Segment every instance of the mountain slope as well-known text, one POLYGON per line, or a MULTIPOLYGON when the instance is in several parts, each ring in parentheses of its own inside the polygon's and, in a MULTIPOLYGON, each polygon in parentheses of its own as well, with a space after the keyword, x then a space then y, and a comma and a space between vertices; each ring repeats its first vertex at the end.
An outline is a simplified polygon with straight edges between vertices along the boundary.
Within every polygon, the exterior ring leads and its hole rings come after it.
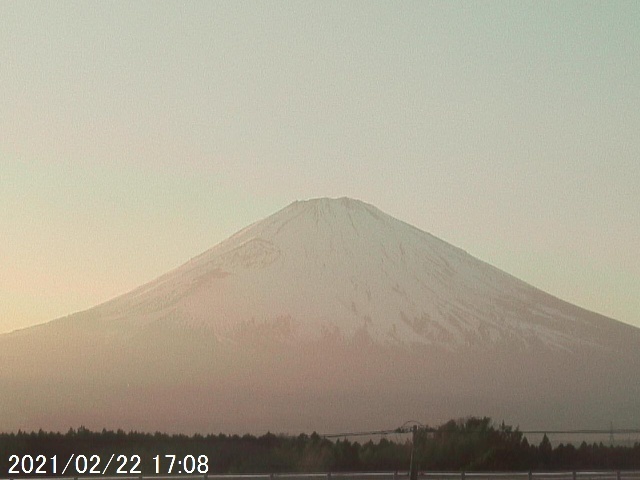
POLYGON ((364 202, 344 198, 295 202, 275 214, 244 229, 180 267, 131 292, 92 309, 32 328, 0 336, 0 360, 9 368, 0 374, 6 388, 0 398, 14 416, 0 414, 0 425, 40 428, 43 423, 57 424, 79 417, 92 422, 116 423, 158 429, 251 428, 261 425, 274 429, 318 428, 328 425, 328 419, 376 427, 392 421, 389 412, 417 417, 427 390, 432 407, 439 404, 443 420, 456 415, 516 413, 523 421, 536 422, 556 416, 564 422, 610 417, 636 419, 638 402, 639 330, 559 300, 364 202), (567 395, 581 398, 582 406, 563 407, 567 395), (29 397, 35 389, 46 390, 52 401, 29 397), (289 413, 297 408, 299 419, 293 422, 289 413), (126 415, 122 410, 123 399, 128 399, 126 415))
POLYGON ((364 330, 376 341, 446 345, 452 347, 510 340, 525 344, 538 339, 551 347, 571 349, 576 343, 604 346, 599 332, 605 320, 544 293, 472 257, 461 250, 383 213, 374 207, 355 200, 343 198, 338 200, 323 199, 293 203, 281 211, 243 230, 179 268, 131 293, 81 315, 96 323, 112 322, 122 327, 166 320, 190 326, 206 327, 221 338, 232 336, 239 327, 250 321, 261 323, 287 319, 291 328, 301 335, 312 336, 324 330, 335 331, 347 339, 364 330))

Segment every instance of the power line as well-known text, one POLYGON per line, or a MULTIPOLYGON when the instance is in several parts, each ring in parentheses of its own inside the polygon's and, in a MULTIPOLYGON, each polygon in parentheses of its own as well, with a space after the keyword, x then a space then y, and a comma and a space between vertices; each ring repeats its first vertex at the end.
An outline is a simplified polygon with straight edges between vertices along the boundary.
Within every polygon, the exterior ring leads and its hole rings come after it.
POLYGON ((524 430, 519 432, 525 434, 610 434, 636 434, 640 433, 640 429, 578 429, 574 430, 524 430))
MULTIPOLYGON (((325 438, 351 437, 360 436, 370 436, 412 433, 410 465, 409 468, 409 480, 417 480, 417 468, 414 460, 417 436, 418 431, 430 433, 438 433, 473 434, 479 432, 471 430, 441 429, 426 426, 419 422, 415 421, 407 421, 401 426, 395 429, 357 432, 350 432, 327 434, 321 436, 325 438)), ((610 429, 572 429, 554 430, 550 429, 538 430, 525 430, 521 431, 517 429, 514 430, 502 431, 506 433, 535 434, 554 435, 559 434, 568 435, 590 435, 609 434, 611 439, 616 434, 640 434, 640 429, 613 429, 612 424, 610 429)))
POLYGON ((418 421, 414 420, 410 420, 405 422, 402 426, 393 429, 374 431, 357 432, 343 433, 333 433, 320 435, 325 438, 332 438, 352 436, 361 436, 384 435, 406 433, 411 433, 412 429, 415 424, 421 431, 428 430, 428 427, 418 421))
POLYGON ((337 433, 326 434, 320 435, 324 438, 352 437, 359 436, 366 436, 387 435, 397 433, 406 433, 408 432, 403 432, 398 429, 391 430, 384 430, 361 432, 337 433))
MULTIPOLYGON (((474 431, 465 431, 449 429, 442 429, 425 426, 419 422, 415 421, 404 422, 402 426, 394 429, 370 431, 335 433, 323 434, 322 437, 329 438, 387 435, 394 434, 406 434, 411 433, 413 425, 417 425, 420 432, 435 433, 460 433, 465 434, 478 433, 474 431), (411 423, 411 427, 407 426, 411 423)), ((640 429, 613 429, 566 429, 560 430, 548 429, 526 430, 511 430, 512 433, 518 432, 524 434, 541 434, 554 435, 558 434, 581 435, 595 435, 606 434, 610 435, 617 434, 640 434, 640 429)))

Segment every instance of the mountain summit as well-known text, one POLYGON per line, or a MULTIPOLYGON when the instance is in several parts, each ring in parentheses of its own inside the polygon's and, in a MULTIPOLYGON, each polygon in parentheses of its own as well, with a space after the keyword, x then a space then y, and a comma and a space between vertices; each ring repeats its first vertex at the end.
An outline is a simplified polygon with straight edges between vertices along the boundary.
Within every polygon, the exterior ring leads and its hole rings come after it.
POLYGON ((13 416, 0 414, 0 428, 45 428, 78 418, 86 425, 168 430, 250 429, 322 429, 328 426, 374 428, 425 415, 427 403, 435 420, 470 414, 521 414, 515 420, 547 425, 545 417, 566 423, 636 417, 630 390, 638 394, 637 372, 640 342, 639 330, 559 300, 475 258, 460 249, 357 200, 326 198, 296 202, 239 232, 176 269, 131 292, 92 309, 28 329, 0 336, 0 359, 10 369, 0 374, 6 387, 0 397, 13 416), (567 410, 563 398, 582 394, 582 405, 567 410), (29 390, 46 389, 52 400, 29 398, 29 390), (603 394, 612 387, 618 389, 609 404, 603 394))
POLYGON ((374 342, 437 345, 451 347, 487 345, 506 341, 524 346, 541 343, 552 348, 572 349, 577 344, 603 345, 604 340, 599 333, 604 319, 545 294, 421 230, 400 221, 363 202, 347 198, 335 199, 323 198, 293 203, 271 216, 244 229, 179 268, 131 293, 83 314, 95 318, 95 323, 116 322, 124 328, 168 321, 209 330, 218 340, 231 339, 237 331, 252 323, 285 325, 292 336, 312 337, 329 331, 348 339, 356 335, 368 335, 374 342))

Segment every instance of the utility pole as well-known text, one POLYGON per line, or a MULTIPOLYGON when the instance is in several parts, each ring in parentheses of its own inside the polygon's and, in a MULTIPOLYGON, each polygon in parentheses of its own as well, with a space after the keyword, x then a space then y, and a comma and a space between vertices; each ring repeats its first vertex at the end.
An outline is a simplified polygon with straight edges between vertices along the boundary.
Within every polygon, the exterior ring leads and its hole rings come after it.
POLYGON ((410 471, 409 480, 417 480, 417 469, 415 463, 415 455, 417 435, 418 426, 414 425, 412 428, 412 446, 410 464, 410 471))
POLYGON ((613 430, 614 432, 613 424, 614 423, 610 422, 610 437, 609 435, 610 446, 613 446, 614 442, 614 435, 613 430))

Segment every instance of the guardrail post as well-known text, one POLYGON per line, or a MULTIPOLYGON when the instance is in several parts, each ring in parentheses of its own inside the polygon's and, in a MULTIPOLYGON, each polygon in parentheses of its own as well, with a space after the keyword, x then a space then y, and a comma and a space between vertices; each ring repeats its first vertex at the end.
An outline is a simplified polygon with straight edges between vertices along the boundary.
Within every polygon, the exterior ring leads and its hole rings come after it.
POLYGON ((576 480, 577 474, 576 470, 575 472, 574 470, 572 473, 572 479, 575 480, 576 480))
POLYGON ((327 475, 327 480, 331 480, 331 472, 328 472, 327 475))
POLYGON ((274 480, 274 475, 272 472, 269 476, 270 480, 274 480))
POLYGON ((461 480, 465 480, 465 473, 463 470, 461 473, 461 480))
POLYGON ((206 472, 203 477, 203 480, 208 480, 208 475, 206 472))
POLYGON ((533 474, 531 470, 529 470, 528 475, 528 480, 532 480, 533 474))
POLYGON ((621 480, 621 473, 618 469, 618 471, 616 471, 616 478, 617 480, 621 480))

